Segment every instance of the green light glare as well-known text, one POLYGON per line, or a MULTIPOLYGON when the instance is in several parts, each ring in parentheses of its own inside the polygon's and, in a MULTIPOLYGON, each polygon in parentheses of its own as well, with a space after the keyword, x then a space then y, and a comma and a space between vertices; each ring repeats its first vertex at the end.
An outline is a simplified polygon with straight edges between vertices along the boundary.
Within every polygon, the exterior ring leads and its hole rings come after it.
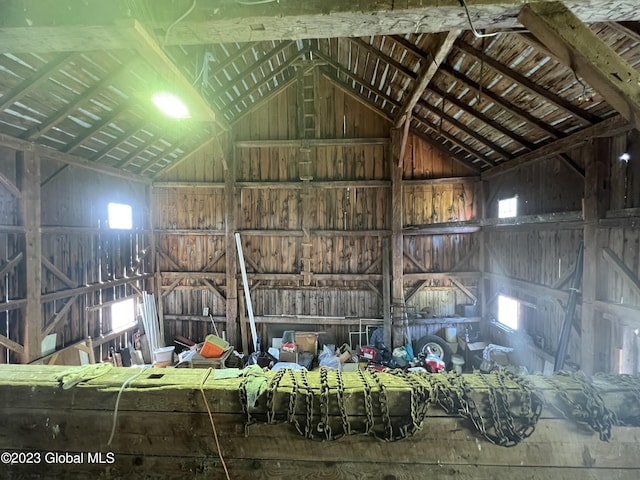
POLYGON ((166 115, 172 118, 179 119, 183 119, 190 118, 190 113, 187 107, 182 100, 172 93, 164 92, 160 92, 152 95, 152 101, 157 108, 166 115))

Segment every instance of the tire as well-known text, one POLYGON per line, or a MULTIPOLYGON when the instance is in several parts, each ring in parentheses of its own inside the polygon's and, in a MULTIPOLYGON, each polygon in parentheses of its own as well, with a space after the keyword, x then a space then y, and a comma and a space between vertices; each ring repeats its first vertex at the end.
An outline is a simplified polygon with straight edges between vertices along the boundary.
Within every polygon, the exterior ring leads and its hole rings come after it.
POLYGON ((450 347, 445 340, 438 336, 432 335, 426 335, 415 342, 413 346, 415 355, 422 354, 426 355, 429 353, 433 353, 439 356, 445 364, 446 368, 449 369, 451 362, 451 358, 453 353, 450 347))

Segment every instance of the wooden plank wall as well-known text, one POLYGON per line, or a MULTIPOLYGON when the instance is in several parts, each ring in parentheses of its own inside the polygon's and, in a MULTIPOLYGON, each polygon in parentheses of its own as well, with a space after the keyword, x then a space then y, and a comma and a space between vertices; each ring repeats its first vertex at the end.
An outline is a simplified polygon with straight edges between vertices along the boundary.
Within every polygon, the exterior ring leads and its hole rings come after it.
MULTIPOLYGON (((348 340, 348 332, 357 329, 359 319, 382 319, 381 257, 383 236, 391 234, 389 199, 391 192, 387 144, 308 145, 312 178, 306 199, 301 175, 302 144, 236 146, 235 150, 236 218, 249 274, 268 274, 272 277, 250 280, 254 312, 262 326, 260 332, 265 345, 273 325, 287 321, 273 316, 298 316, 294 328, 332 331, 340 343, 348 340), (372 282, 339 277, 344 274, 357 275, 366 274, 379 275, 372 282), (307 286, 302 278, 306 267, 312 275, 307 286), (305 247, 305 228, 309 231, 309 246, 305 247), (334 186, 331 182, 354 182, 334 186)), ((169 254, 175 265, 160 256, 160 272, 176 270, 176 264, 186 271, 197 271, 224 248, 225 206, 224 173, 215 149, 211 147, 157 179, 154 198, 155 224, 159 249, 169 254), (209 182, 212 186, 175 186, 174 182, 209 182)), ((314 86, 312 99, 307 88, 304 93, 313 103, 313 120, 306 117, 308 138, 311 125, 317 139, 363 139, 388 138, 390 124, 323 78, 312 73, 305 76, 303 85, 314 86)), ((405 226, 477 219, 477 177, 458 181, 407 185, 405 191, 405 226)), ((293 84, 234 125, 233 142, 253 141, 300 140, 297 129, 297 85, 293 84)), ((224 302, 196 280, 189 280, 167 293, 163 300, 167 337, 189 333, 202 338, 211 326, 197 318, 203 306, 210 306, 215 317, 224 317, 224 302)), ((474 234, 419 236, 406 237, 406 251, 424 263, 424 272, 444 272, 477 247, 474 234)), ((427 180, 471 175, 469 171, 416 138, 410 137, 404 169, 405 180, 427 180)), ((467 303, 466 297, 446 280, 431 281, 411 301, 419 309, 430 307, 443 316, 454 315, 455 303, 467 303)), ((478 265, 472 257, 461 269, 477 271, 478 265)), ((211 282, 227 294, 223 276, 211 282)), ((208 271, 224 274, 224 260, 208 271)), ((404 264, 407 272, 421 271, 408 261, 404 264)), ((407 292, 415 286, 415 281, 405 284, 407 292)), ((231 143, 221 148, 231 152, 231 143)), ((468 287, 475 291, 474 281, 468 287)), ((163 279, 163 286, 172 283, 163 279)))
MULTIPOLYGON (((72 167, 57 162, 41 160, 41 193, 42 283, 41 288, 42 304, 39 328, 57 334, 57 349, 91 336, 95 339, 111 332, 110 308, 91 308, 116 299, 134 296, 135 292, 129 283, 134 283, 139 288, 146 288, 133 278, 148 271, 148 263, 145 259, 149 246, 148 211, 144 185, 72 167), (108 230, 107 205, 110 201, 132 205, 134 231, 108 230)), ((0 312, 0 333, 19 343, 23 342, 24 315, 21 309, 11 309, 0 312)), ((10 270, 0 279, 3 301, 24 299, 26 294, 20 263, 16 268, 10 270)), ((17 225, 18 201, 3 186, 0 190, 0 226, 17 225)), ((4 232, 0 234, 0 247, 3 264, 24 250, 24 234, 4 232)), ((15 151, 0 148, 0 174, 16 185, 15 151)), ((17 362, 18 358, 3 347, 0 352, 0 362, 17 362)))
MULTIPOLYGON (((494 301, 488 305, 489 315, 497 316, 496 295, 500 293, 524 300, 524 329, 531 338, 510 334, 495 328, 491 330, 492 339, 499 343, 517 347, 531 370, 541 370, 545 360, 552 363, 565 315, 569 281, 558 287, 558 280, 569 270, 574 268, 578 247, 583 238, 583 225, 580 221, 554 222, 547 217, 547 223, 486 227, 487 257, 487 298, 494 301), (545 350, 522 346, 537 336, 543 338, 545 350)), ((602 174, 610 181, 603 183, 609 198, 604 200, 605 210, 598 221, 597 238, 596 292, 594 326, 595 350, 594 371, 638 372, 638 346, 635 330, 639 326, 637 313, 640 308, 640 290, 637 283, 640 272, 640 235, 638 231, 638 156, 637 134, 631 133, 611 138, 605 151, 608 172, 602 174), (632 158, 628 161, 620 161, 620 155, 628 150, 632 158)), ((521 215, 547 214, 581 209, 583 179, 559 159, 550 159, 521 167, 516 172, 503 175, 490 182, 488 211, 492 217, 497 216, 497 200, 518 194, 521 215), (526 179, 533 179, 533 183, 522 183, 526 179)), ((579 300, 576 315, 577 328, 572 333, 568 353, 570 362, 581 363, 581 342, 579 334, 582 309, 579 300)), ((589 155, 594 155, 594 145, 588 145, 570 152, 572 159, 579 166, 584 166, 589 155)))

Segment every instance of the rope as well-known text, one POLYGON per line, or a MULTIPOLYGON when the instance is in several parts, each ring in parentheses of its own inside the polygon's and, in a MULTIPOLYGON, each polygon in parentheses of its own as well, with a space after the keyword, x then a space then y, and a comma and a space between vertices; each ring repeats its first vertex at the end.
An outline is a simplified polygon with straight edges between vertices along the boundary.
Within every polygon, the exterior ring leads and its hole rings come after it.
POLYGON ((144 372, 148 367, 140 369, 137 373, 125 381, 122 385, 118 393, 114 410, 113 421, 111 433, 108 441, 106 446, 110 446, 114 437, 116 428, 118 411, 120 399, 122 394, 124 390, 127 386, 144 372))
POLYGON ((224 460, 219 441, 212 413, 204 391, 204 384, 210 375, 213 370, 210 366, 202 379, 200 384, 199 389, 201 393, 207 410, 211 425, 216 445, 218 455, 221 461, 225 474, 227 480, 230 480, 230 478, 226 464, 224 460))

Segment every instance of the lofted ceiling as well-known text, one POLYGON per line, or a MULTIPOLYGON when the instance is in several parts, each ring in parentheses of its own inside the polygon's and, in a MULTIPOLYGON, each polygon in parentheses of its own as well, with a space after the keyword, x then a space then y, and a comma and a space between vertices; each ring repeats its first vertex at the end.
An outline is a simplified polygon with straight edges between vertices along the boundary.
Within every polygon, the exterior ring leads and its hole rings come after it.
MULTIPOLYGON (((569 68, 518 22, 522 1, 485 1, 407 0, 403 2, 303 2, 291 0, 223 0, 215 3, 192 0, 54 0, 0 1, 0 142, 6 145, 40 144, 42 151, 70 163, 134 177, 155 178, 297 80, 297 71, 315 69, 332 83, 367 104, 382 117, 420 137, 476 172, 494 171, 539 154, 559 154, 575 171, 582 171, 561 149, 556 152, 549 146, 584 135, 599 135, 631 128, 629 123, 580 75, 569 68), (187 98, 195 118, 179 122, 162 118, 147 102, 151 91, 175 86, 187 98)), ((630 1, 578 0, 564 2, 600 39, 637 71, 640 67, 640 11, 630 1)), ((43 180, 44 184, 63 171, 62 167, 43 180)))

